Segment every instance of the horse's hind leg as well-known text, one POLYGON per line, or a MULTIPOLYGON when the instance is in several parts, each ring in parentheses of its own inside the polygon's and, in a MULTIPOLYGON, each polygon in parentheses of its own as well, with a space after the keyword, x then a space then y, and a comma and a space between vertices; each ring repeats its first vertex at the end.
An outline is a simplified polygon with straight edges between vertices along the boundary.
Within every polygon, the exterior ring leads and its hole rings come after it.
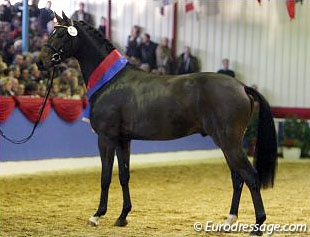
MULTIPOLYGON (((260 187, 257 173, 247 158, 240 145, 235 146, 237 147, 230 146, 224 150, 225 156, 228 164, 231 170, 235 172, 244 180, 250 191, 252 198, 255 210, 256 220, 256 227, 259 228, 263 224, 266 219, 266 216, 262 200, 260 191, 260 187)), ((237 191, 234 195, 237 201, 239 201, 241 192, 237 191)), ((251 233, 257 235, 262 235, 262 232, 256 229, 251 233)), ((238 206, 236 201, 232 206, 233 211, 236 211, 238 206)), ((238 184, 238 182, 235 183, 238 184)), ((234 198, 233 201, 234 203, 234 198)))
POLYGON ((231 171, 231 175, 233 187, 233 195, 231 204, 231 208, 228 216, 225 222, 225 224, 227 224, 231 225, 237 221, 238 217, 238 212, 240 200, 241 195, 244 182, 244 181, 240 175, 236 172, 232 170, 231 171))
POLYGON ((115 223, 115 226, 123 226, 127 225, 127 222, 126 218, 132 207, 131 202, 129 189, 130 169, 130 142, 122 142, 116 149, 117 158, 118 158, 119 173, 119 177, 120 183, 122 187, 123 197, 123 208, 121 213, 119 217, 115 223))
POLYGON ((106 211, 107 211, 108 195, 109 188, 111 181, 113 166, 115 152, 115 148, 106 146, 106 141, 104 141, 103 137, 99 135, 98 138, 98 143, 100 154, 102 166, 101 179, 101 193, 99 206, 96 213, 89 220, 90 224, 97 226, 99 224, 99 220, 100 216, 105 215, 106 211))

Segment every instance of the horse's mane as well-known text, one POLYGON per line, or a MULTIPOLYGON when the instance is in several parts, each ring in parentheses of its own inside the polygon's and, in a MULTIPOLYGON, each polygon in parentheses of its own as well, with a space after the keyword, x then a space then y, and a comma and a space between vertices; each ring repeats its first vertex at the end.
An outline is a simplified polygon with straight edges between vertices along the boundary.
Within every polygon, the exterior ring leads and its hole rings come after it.
POLYGON ((105 46, 108 53, 115 49, 114 45, 107 39, 105 38, 103 34, 92 26, 87 23, 83 21, 75 21, 75 23, 81 27, 78 28, 80 28, 86 32, 88 36, 92 39, 97 43, 99 48, 102 46, 105 46))

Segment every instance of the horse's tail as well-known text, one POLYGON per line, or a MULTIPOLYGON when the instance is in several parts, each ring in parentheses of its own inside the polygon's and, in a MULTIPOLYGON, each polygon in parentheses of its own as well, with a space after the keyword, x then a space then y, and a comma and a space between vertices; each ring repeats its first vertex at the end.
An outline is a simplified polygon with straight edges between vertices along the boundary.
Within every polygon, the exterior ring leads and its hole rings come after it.
POLYGON ((269 104, 265 98, 258 92, 254 89, 250 87, 245 86, 245 90, 247 94, 253 96, 254 100, 258 101, 260 106, 259 109, 259 114, 257 134, 257 138, 254 157, 254 166, 258 173, 261 188, 273 187, 275 175, 277 164, 277 147, 276 132, 274 123, 269 104))

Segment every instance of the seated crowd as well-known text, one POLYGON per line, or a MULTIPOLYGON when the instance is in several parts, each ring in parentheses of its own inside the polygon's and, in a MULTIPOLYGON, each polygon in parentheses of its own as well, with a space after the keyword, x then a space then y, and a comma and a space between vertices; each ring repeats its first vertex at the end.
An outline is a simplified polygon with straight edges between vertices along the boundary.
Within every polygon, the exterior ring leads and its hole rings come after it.
MULTIPOLYGON (((41 9, 34 4, 30 6, 29 13, 30 18, 29 25, 29 52, 25 54, 22 53, 21 29, 22 29, 20 5, 13 5, 8 4, 0 6, 0 95, 44 97, 46 90, 46 85, 47 81, 50 76, 48 72, 43 72, 39 71, 36 63, 42 45, 46 44, 48 37, 54 26, 54 12, 50 10, 51 2, 47 1, 46 7, 41 9)), ((85 96, 86 89, 83 83, 83 79, 80 71, 78 62, 73 59, 68 59, 57 68, 53 85, 50 95, 52 97, 79 99, 85 96)))
POLYGON ((185 47, 183 52, 175 61, 170 48, 169 47, 169 41, 167 37, 162 38, 160 44, 155 43, 151 40, 151 36, 147 33, 144 33, 141 38, 140 33, 140 26, 133 26, 131 33, 128 37, 127 42, 126 51, 126 55, 130 62, 146 72, 150 72, 158 74, 183 74, 188 73, 199 72, 200 68, 197 58, 192 55, 189 47, 185 47))
MULTIPOLYGON (((36 4, 31 5, 29 12, 30 17, 29 50, 27 54, 22 54, 21 25, 21 14, 20 10, 21 6, 1 5, 0 18, 0 95, 11 96, 21 96, 44 97, 46 90, 46 84, 50 75, 46 72, 40 72, 36 64, 37 59, 42 46, 47 43, 48 37, 54 27, 54 14, 51 9, 51 1, 47 1, 46 8, 39 9, 36 4)), ((140 26, 133 26, 131 33, 128 37, 125 55, 130 63, 147 72, 158 74, 180 74, 191 73, 200 71, 200 66, 197 58, 191 54, 191 47, 184 47, 184 51, 176 58, 173 57, 168 38, 162 38, 159 44, 152 41, 150 36, 147 32, 140 36, 140 26)), ((79 99, 84 97, 86 93, 86 88, 83 81, 78 62, 74 59, 70 58, 64 62, 57 68, 53 85, 49 96, 54 97, 79 99)), ((103 16, 98 30, 105 34, 105 19, 103 16)), ((229 74, 227 70, 221 70, 219 73, 229 74)), ((228 69, 229 60, 226 64, 228 69)))

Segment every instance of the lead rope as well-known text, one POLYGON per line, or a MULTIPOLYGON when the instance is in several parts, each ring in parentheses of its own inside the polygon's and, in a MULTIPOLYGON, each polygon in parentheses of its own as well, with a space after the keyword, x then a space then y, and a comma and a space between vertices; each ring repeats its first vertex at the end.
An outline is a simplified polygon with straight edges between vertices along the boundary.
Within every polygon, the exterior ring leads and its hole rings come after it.
POLYGON ((40 121, 45 107, 48 99, 53 82, 54 78, 55 68, 54 66, 52 72, 49 82, 47 90, 45 94, 43 102, 40 109, 39 114, 31 132, 27 137, 20 139, 14 139, 7 137, 1 129, 0 130, 0 135, 6 140, 14 144, 21 144, 25 143, 30 140, 34 133, 40 121))

